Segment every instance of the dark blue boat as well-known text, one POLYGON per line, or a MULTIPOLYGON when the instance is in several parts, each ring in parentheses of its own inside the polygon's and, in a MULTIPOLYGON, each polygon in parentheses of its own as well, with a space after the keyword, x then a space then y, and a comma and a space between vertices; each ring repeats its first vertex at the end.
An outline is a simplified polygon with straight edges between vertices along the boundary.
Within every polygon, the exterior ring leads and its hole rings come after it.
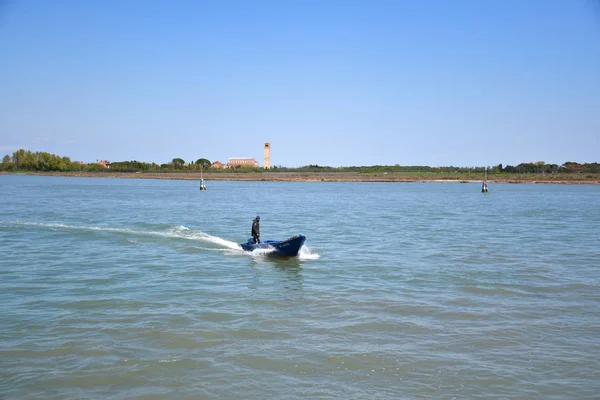
POLYGON ((300 249, 303 245, 306 239, 306 237, 302 235, 298 235, 283 241, 265 240, 255 245, 252 238, 248 239, 248 242, 239 244, 243 250, 252 252, 256 249, 270 250, 269 255, 293 257, 297 255, 300 249))

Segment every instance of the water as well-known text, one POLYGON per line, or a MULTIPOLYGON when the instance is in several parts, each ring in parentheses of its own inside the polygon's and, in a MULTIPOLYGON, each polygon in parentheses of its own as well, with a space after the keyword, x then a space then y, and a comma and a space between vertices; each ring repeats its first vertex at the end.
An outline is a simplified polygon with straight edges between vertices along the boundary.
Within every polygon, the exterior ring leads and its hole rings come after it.
POLYGON ((489 194, 480 194, 480 183, 387 183, 207 182, 208 191, 198 191, 199 182, 132 179, 0 176, 0 399, 16 399, 436 399, 591 399, 600 397, 600 235, 600 185, 567 185, 491 184, 489 194), (254 216, 260 215, 262 239, 283 239, 300 233, 307 236, 306 246, 298 258, 280 260, 241 251, 236 244, 247 240, 254 216))

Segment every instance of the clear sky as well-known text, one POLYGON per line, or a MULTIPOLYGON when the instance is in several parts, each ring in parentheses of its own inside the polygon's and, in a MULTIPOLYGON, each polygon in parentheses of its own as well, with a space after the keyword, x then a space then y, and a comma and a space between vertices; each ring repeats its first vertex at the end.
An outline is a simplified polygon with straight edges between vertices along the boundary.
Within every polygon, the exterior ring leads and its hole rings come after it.
POLYGON ((272 143, 271 165, 294 167, 312 164, 331 166, 382 165, 479 166, 543 161, 552 163, 600 161, 600 3, 596 0, 237 0, 53 0, 0 0, 0 155, 9 154, 20 148, 56 154, 91 163, 100 159, 165 163, 177 157, 189 162, 201 158, 226 162, 229 157, 255 157, 262 166, 264 141, 272 143))

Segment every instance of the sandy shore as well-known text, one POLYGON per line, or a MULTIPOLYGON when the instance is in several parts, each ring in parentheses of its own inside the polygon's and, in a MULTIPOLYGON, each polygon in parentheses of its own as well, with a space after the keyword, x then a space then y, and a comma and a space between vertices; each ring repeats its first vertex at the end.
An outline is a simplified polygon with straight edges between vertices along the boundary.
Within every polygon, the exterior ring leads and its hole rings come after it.
MULTIPOLYGON (((335 173, 326 172, 320 173, 302 173, 272 172, 250 173, 204 172, 203 177, 207 182, 213 180, 244 181, 283 181, 306 182, 459 182, 464 183, 479 182, 483 179, 463 178, 441 174, 425 174, 421 175, 397 173, 381 174, 366 174, 341 172, 335 173)), ((47 176, 93 177, 104 178, 188 180, 200 180, 200 173, 159 173, 153 172, 133 173, 105 171, 96 173, 38 172, 25 173, 26 175, 47 176)), ((569 184, 600 184, 600 176, 586 177, 579 175, 567 175, 563 174, 558 176, 525 174, 506 177, 488 176, 488 182, 505 183, 569 184)), ((6 172, 0 172, 1 175, 10 174, 6 172)))

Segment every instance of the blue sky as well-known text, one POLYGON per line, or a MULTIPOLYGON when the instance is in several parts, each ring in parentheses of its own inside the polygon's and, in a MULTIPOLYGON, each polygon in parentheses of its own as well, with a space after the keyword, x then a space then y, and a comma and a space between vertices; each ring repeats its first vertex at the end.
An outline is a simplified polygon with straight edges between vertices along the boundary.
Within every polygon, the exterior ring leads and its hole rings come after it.
POLYGON ((88 162, 100 159, 165 163, 176 157, 191 161, 201 158, 224 161, 231 157, 254 157, 262 164, 263 143, 269 141, 272 148, 271 164, 293 167, 313 164, 332 166, 381 165, 479 166, 542 161, 549 163, 600 162, 600 3, 595 0, 363 0, 185 1, 101 0, 0 0, 0 154, 10 154, 19 148, 52 153, 88 162))

